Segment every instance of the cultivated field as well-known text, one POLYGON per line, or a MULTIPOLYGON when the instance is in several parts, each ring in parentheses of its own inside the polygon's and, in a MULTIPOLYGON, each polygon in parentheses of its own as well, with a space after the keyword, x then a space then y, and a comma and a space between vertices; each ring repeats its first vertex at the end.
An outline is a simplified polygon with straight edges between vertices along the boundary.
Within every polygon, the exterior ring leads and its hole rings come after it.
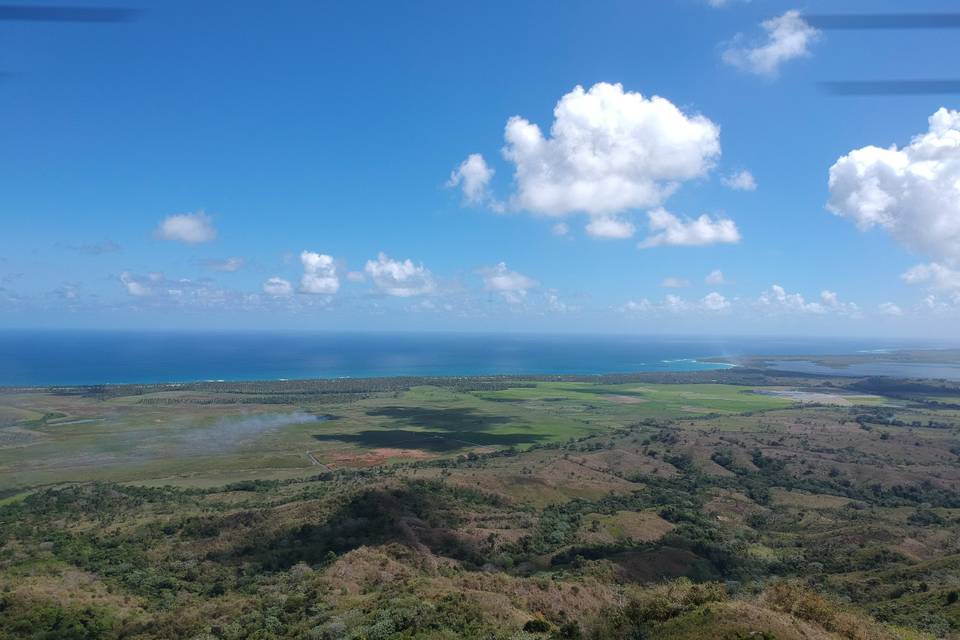
POLYGON ((0 490, 80 480, 136 481, 208 486, 241 478, 291 478, 314 474, 319 469, 372 466, 398 460, 431 458, 466 451, 483 452, 506 447, 522 448, 603 433, 638 419, 755 411, 791 407, 794 400, 758 394, 753 387, 715 384, 602 384, 579 382, 518 382, 520 386, 491 390, 462 390, 456 387, 410 384, 390 391, 362 390, 334 398, 311 392, 278 398, 235 392, 156 387, 116 388, 106 397, 79 391, 18 390, 0 394, 0 490))

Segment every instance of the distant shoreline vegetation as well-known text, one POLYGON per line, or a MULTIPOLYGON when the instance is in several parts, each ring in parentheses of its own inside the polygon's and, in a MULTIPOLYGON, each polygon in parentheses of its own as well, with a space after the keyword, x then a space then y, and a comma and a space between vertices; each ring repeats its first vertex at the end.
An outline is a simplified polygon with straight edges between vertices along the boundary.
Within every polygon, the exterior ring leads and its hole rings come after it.
POLYGON ((612 376, 629 376, 633 374, 654 377, 658 374, 680 373, 719 372, 743 366, 739 364, 724 362, 713 362, 707 359, 686 359, 683 361, 711 366, 700 369, 685 369, 654 371, 633 371, 588 373, 526 374, 460 375, 456 374, 412 376, 402 375, 385 375, 288 378, 236 379, 231 378, 144 382, 105 382, 101 383, 18 385, 0 384, 0 391, 40 389, 56 389, 114 387, 156 387, 166 389, 173 389, 199 385, 279 383, 321 383, 341 381, 354 381, 424 380, 424 384, 432 384, 439 380, 503 380, 582 381, 587 380, 591 381, 612 376))
POLYGON ((264 388, 313 390, 318 389, 341 390, 352 393, 358 390, 383 391, 394 387, 407 389, 412 386, 475 387, 494 389, 498 387, 516 387, 525 382, 579 382, 602 383, 653 382, 704 382, 709 380, 710 374, 723 373, 741 366, 731 364, 724 367, 695 370, 616 372, 589 374, 576 373, 543 375, 506 374, 482 376, 459 375, 421 376, 371 376, 288 379, 208 380, 144 383, 63 384, 59 385, 0 385, 0 392, 7 393, 22 391, 50 391, 68 394, 127 393, 134 389, 139 392, 160 391, 196 390, 248 392, 252 387, 264 388))

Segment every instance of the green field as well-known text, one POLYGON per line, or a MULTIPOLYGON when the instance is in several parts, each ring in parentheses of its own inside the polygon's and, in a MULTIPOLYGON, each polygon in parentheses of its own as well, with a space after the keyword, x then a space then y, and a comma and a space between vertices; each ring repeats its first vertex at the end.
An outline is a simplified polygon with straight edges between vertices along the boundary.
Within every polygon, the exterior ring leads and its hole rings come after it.
POLYGON ((392 392, 362 393, 334 403, 315 395, 298 398, 299 402, 233 404, 236 393, 191 393, 178 388, 170 391, 132 389, 105 399, 55 395, 45 392, 19 392, 0 396, 7 427, 0 429, 0 458, 0 489, 82 480, 143 481, 206 485, 240 477, 287 478, 314 473, 317 466, 340 468, 509 447, 523 448, 604 433, 643 419, 696 417, 780 409, 796 404, 791 400, 760 395, 750 386, 711 384, 602 384, 578 382, 523 382, 529 385, 488 391, 469 391, 420 384, 392 392), (330 416, 323 421, 297 423, 286 418, 302 414, 330 416), (271 422, 267 428, 244 427, 259 418, 271 422))

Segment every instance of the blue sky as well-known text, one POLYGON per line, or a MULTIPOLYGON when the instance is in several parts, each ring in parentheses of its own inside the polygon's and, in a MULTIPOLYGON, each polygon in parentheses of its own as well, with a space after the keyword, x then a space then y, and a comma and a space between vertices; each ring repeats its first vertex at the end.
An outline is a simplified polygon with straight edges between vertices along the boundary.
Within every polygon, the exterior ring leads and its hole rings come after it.
POLYGON ((679 0, 650 2, 394 3, 131 2, 145 11, 129 24, 0 23, 0 105, 0 327, 90 327, 580 331, 951 336, 960 314, 960 120, 956 96, 838 97, 820 91, 819 81, 955 77, 958 43, 952 31, 815 31, 802 16, 815 13, 951 10, 951 2, 679 0), (541 142, 526 146, 534 125, 541 142), (478 157, 451 179, 471 153, 478 157))

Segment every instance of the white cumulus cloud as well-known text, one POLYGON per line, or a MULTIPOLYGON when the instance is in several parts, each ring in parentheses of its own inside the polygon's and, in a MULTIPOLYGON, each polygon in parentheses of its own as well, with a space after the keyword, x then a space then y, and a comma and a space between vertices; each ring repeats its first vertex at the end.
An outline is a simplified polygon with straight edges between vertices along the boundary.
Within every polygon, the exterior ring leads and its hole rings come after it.
POLYGON ((754 177, 750 171, 744 170, 740 170, 721 179, 722 183, 730 189, 741 191, 753 191, 757 189, 757 185, 754 177))
POLYGON ((780 312, 795 312, 821 314, 827 311, 820 303, 806 301, 803 295, 796 293, 787 293, 782 286, 775 284, 761 294, 758 300, 758 304, 769 311, 780 312))
POLYGON ((933 289, 960 292, 960 271, 938 263, 916 265, 901 275, 902 280, 909 284, 921 284, 933 289))
POLYGON ((144 297, 152 295, 153 291, 152 287, 150 283, 158 281, 161 277, 146 278, 138 277, 128 272, 123 272, 120 276, 120 281, 125 287, 129 295, 136 297, 144 297))
POLYGON ((926 133, 915 136, 907 146, 884 148, 869 146, 854 150, 842 157, 831 167, 829 177, 830 198, 827 207, 834 214, 851 219, 862 230, 879 226, 907 248, 953 264, 960 263, 960 112, 941 108, 929 118, 929 128, 926 133))
POLYGON ((304 271, 300 283, 300 291, 307 294, 324 295, 333 295, 339 290, 340 283, 334 259, 328 255, 304 250, 301 254, 300 258, 304 271))
POLYGON ((277 277, 272 277, 265 281, 262 287, 263 292, 274 297, 286 297, 292 295, 293 291, 292 284, 287 280, 277 277))
POLYGON ((932 293, 928 294, 923 300, 919 308, 926 312, 932 312, 935 314, 947 314, 954 315, 960 308, 960 292, 953 292, 952 294, 944 296, 939 296, 932 293))
POLYGON ((162 220, 155 232, 155 237, 164 240, 177 241, 189 244, 196 244, 209 242, 215 239, 218 234, 213 226, 212 218, 204 212, 200 211, 195 213, 179 214, 171 215, 162 220))
POLYGON ((660 246, 698 246, 725 243, 737 243, 742 238, 733 220, 719 217, 715 219, 705 214, 695 219, 681 219, 662 208, 648 212, 650 230, 654 233, 642 241, 639 246, 645 248, 660 246))
POLYGON ((713 269, 704 279, 705 284, 714 286, 723 285, 728 283, 722 271, 718 269, 713 269))
POLYGON ((671 294, 666 295, 661 302, 652 302, 644 297, 638 301, 630 300, 619 308, 620 312, 630 315, 639 315, 652 314, 656 315, 671 314, 675 315, 684 314, 712 313, 725 312, 731 309, 732 303, 724 296, 716 292, 711 292, 698 301, 689 301, 679 296, 671 294))
POLYGON ((365 272, 380 291, 390 296, 407 297, 430 294, 437 288, 431 272, 422 265, 416 265, 409 259, 403 261, 395 260, 381 252, 376 261, 371 260, 366 263, 365 272))
POLYGON ((547 310, 558 313, 565 313, 578 310, 577 308, 569 305, 559 298, 559 296, 554 293, 548 293, 546 299, 547 310))
POLYGON ((620 311, 624 313, 636 314, 637 313, 645 313, 653 309, 653 304, 648 299, 644 298, 637 301, 632 300, 628 301, 620 307, 620 311))
POLYGON ((586 227, 586 231, 590 236, 598 238, 612 238, 619 239, 631 237, 635 231, 634 225, 627 221, 608 216, 593 217, 586 227))
POLYGON ((486 290, 498 293, 503 299, 512 304, 518 304, 526 298, 528 291, 539 285, 536 281, 529 277, 509 269, 503 261, 496 265, 478 270, 482 278, 486 290))
POLYGON ((878 305, 878 309, 882 315, 895 316, 895 317, 903 315, 903 312, 900 306, 892 302, 885 302, 878 305))
POLYGON ((861 315, 859 307, 856 303, 841 301, 837 293, 827 290, 823 290, 820 295, 820 303, 827 311, 841 315, 853 317, 858 317, 861 315))
POLYGON ((681 313, 690 309, 690 305, 682 298, 676 295, 668 294, 661 305, 662 310, 672 313, 681 313))
POLYGON ((731 307, 731 303, 723 295, 716 292, 711 292, 705 296, 700 302, 701 307, 706 310, 715 312, 726 311, 731 307))
POLYGON ((626 91, 621 84, 598 83, 587 90, 579 86, 561 98, 554 109, 554 121, 546 137, 537 125, 519 116, 510 117, 505 130, 504 157, 514 164, 516 191, 510 201, 514 207, 545 215, 558 216, 580 212, 595 216, 610 216, 633 208, 657 206, 684 181, 702 176, 711 169, 720 152, 719 127, 703 115, 685 113, 667 99, 658 96, 646 97, 639 93, 626 91))
MULTIPOLYGON (((446 184, 449 188, 461 187, 465 204, 478 205, 488 202, 494 203, 489 193, 489 184, 495 172, 493 168, 489 167, 482 155, 477 152, 468 156, 451 174, 446 184)), ((498 204, 495 208, 499 208, 498 204)))
POLYGON ((764 311, 775 314, 784 313, 796 313, 821 315, 829 313, 854 318, 860 317, 860 308, 854 303, 842 301, 835 292, 825 290, 820 293, 819 300, 808 302, 801 293, 788 293, 782 286, 774 284, 757 299, 757 305, 764 311))
POLYGON ((780 16, 763 21, 761 25, 765 33, 765 39, 761 42, 745 45, 743 35, 739 34, 726 47, 722 53, 723 61, 744 71, 759 75, 772 77, 777 75, 781 65, 791 60, 808 56, 810 46, 819 36, 820 32, 803 20, 798 10, 790 10, 780 16))

